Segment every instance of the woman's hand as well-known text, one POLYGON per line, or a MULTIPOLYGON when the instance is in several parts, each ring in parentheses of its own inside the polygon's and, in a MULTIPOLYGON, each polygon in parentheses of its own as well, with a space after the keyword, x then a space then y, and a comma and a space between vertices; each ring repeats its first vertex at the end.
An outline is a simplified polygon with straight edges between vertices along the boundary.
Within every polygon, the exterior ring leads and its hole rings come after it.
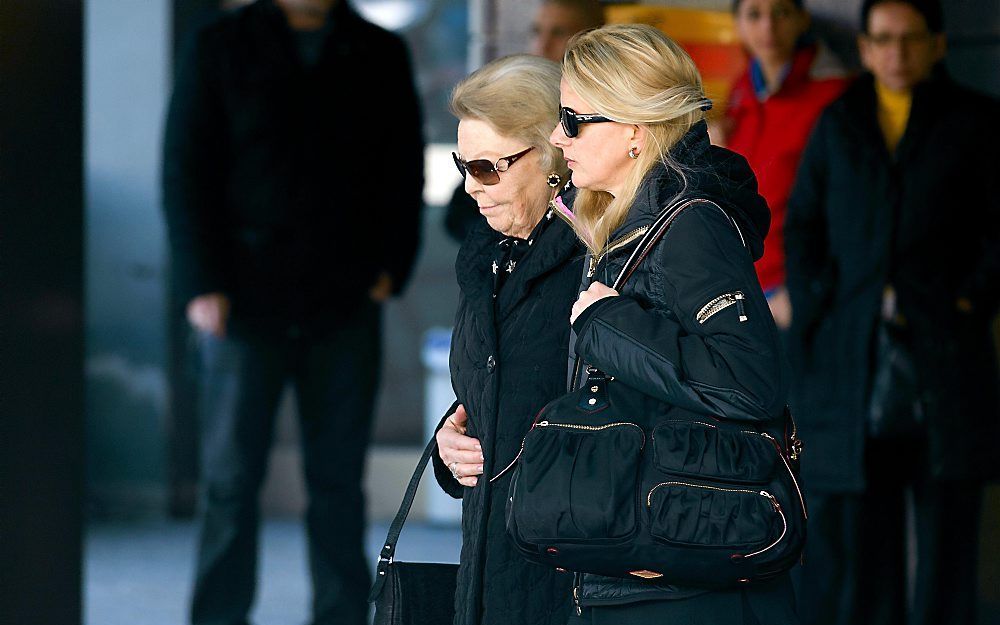
POLYGON ((476 485, 478 481, 477 476, 483 473, 483 457, 479 440, 465 435, 468 416, 463 406, 459 405, 454 413, 448 416, 443 425, 436 435, 439 456, 459 483, 465 486, 472 487, 476 485))
POLYGON ((595 302, 604 298, 618 296, 618 292, 598 281, 594 281, 586 291, 581 292, 577 300, 574 304, 572 308, 570 320, 571 324, 590 306, 595 302))

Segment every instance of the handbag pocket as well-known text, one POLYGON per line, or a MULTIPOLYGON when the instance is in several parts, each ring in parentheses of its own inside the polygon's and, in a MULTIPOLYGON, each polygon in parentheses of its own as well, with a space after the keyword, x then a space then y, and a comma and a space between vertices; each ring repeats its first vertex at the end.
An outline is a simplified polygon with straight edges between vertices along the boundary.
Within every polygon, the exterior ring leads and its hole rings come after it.
POLYGON ((739 551, 733 556, 741 559, 759 555, 775 547, 787 534, 787 522, 783 512, 775 497, 766 491, 712 486, 676 481, 658 483, 648 493, 646 502, 649 515, 650 533, 655 540, 671 544, 691 547, 716 548, 739 551))
POLYGON ((755 432, 750 433, 699 421, 672 420, 663 422, 655 427, 652 434, 654 465, 658 470, 675 475, 699 478, 716 478, 735 483, 746 484, 766 484, 774 477, 778 455, 773 444, 755 432))
POLYGON ((524 540, 535 543, 557 540, 564 542, 602 542, 628 538, 636 529, 638 520, 636 490, 640 457, 645 443, 645 435, 638 425, 626 422, 592 426, 541 421, 528 433, 520 461, 518 487, 514 490, 510 504, 517 519, 518 535, 524 540))

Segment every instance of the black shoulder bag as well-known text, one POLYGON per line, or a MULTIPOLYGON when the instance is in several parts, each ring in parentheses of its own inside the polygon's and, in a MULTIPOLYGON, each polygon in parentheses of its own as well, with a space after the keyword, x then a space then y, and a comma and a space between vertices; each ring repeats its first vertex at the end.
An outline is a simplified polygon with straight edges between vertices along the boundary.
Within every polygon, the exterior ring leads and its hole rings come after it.
POLYGON ((398 511, 390 526, 386 540, 380 553, 375 580, 368 600, 375 603, 374 625, 445 625, 453 622, 457 571, 458 564, 424 563, 407 563, 394 560, 395 548, 412 504, 425 468, 432 455, 437 449, 436 437, 431 437, 413 473, 398 511))
MULTIPOLYGON (((589 366, 584 385, 544 406, 526 437, 510 488, 506 513, 507 533, 519 551, 530 561, 567 570, 617 577, 651 579, 672 584, 714 588, 736 586, 771 577, 789 569, 798 561, 805 539, 805 505, 797 481, 797 461, 801 449, 789 411, 765 427, 708 417, 679 418, 663 403, 589 366)), ((618 291, 682 211, 694 204, 711 202, 695 199, 677 203, 662 211, 628 260, 613 287, 618 291)))

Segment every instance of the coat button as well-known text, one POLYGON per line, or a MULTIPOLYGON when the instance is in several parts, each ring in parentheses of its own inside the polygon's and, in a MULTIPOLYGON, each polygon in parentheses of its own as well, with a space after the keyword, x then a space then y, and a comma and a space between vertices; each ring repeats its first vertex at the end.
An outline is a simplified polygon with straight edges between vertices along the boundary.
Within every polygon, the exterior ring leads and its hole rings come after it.
POLYGON ((487 359, 486 365, 488 372, 493 372, 496 366, 496 362, 494 356, 490 355, 487 359))

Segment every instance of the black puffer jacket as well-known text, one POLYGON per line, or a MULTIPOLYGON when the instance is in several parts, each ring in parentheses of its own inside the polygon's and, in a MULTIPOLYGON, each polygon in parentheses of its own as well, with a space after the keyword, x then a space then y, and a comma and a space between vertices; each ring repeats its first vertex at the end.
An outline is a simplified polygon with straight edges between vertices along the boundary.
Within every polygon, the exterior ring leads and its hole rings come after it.
MULTIPOLYGON (((484 476, 494 477, 514 460, 539 408, 566 391, 565 360, 568 347, 570 310, 577 294, 583 251, 571 229, 551 214, 542 220, 541 230, 494 300, 492 264, 500 237, 482 221, 475 225, 459 253, 456 266, 461 293, 452 342, 450 363, 452 380, 458 400, 469 414, 468 435, 479 439, 484 453, 484 476)), ((456 596, 456 625, 563 625, 570 614, 571 576, 526 561, 516 553, 506 537, 504 516, 511 471, 492 483, 481 477, 475 488, 459 486, 438 456, 434 456, 435 474, 444 491, 463 499, 463 544, 456 596)))
MULTIPOLYGON (((779 418, 783 413, 788 387, 788 374, 775 327, 752 264, 760 256, 771 216, 764 200, 757 194, 755 178, 742 156, 710 145, 705 124, 700 122, 670 153, 687 171, 686 189, 677 175, 660 166, 645 180, 622 226, 611 235, 611 251, 597 262, 591 279, 584 278, 583 289, 594 279, 612 285, 637 240, 615 249, 614 242, 651 223, 663 208, 680 197, 711 199, 726 211, 700 203, 683 211, 624 287, 620 297, 606 298, 589 307, 574 323, 576 354, 622 382, 673 405, 673 418, 707 415, 723 419, 760 422, 779 418), (705 311, 710 301, 740 291, 746 299, 711 314, 705 311)), ((607 605, 659 599, 676 599, 705 592, 705 590, 583 574, 579 591, 581 605, 607 605)))

